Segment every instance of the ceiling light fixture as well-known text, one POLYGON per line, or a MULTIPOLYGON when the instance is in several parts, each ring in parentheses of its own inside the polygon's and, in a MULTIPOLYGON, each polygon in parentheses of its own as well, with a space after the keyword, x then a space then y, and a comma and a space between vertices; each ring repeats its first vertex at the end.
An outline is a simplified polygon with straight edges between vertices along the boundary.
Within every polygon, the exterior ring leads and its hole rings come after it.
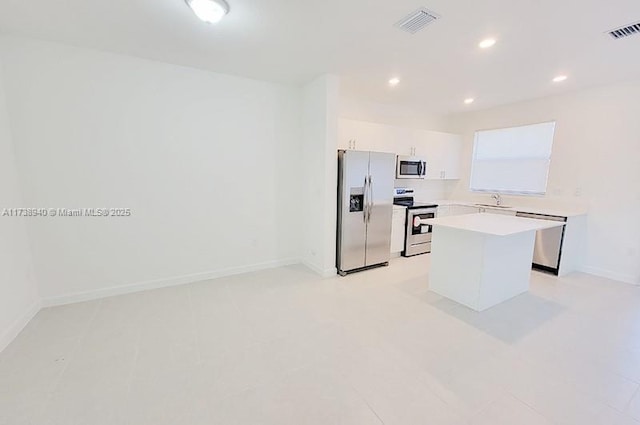
POLYGON ((393 87, 398 85, 400 83, 400 79, 398 78, 391 78, 388 83, 389 83, 389 85, 393 87))
POLYGON ((464 100, 464 103, 468 105, 474 102, 475 99, 473 98, 468 98, 464 100))
POLYGON ((229 11, 229 7, 225 0, 185 0, 188 5, 193 11, 198 18, 207 23, 218 23, 229 11))
POLYGON ((559 75, 559 76, 554 77, 552 81, 558 83, 556 82, 561 82, 566 80, 568 77, 565 75, 559 75))
POLYGON ((479 44, 478 46, 483 49, 485 49, 491 47, 496 44, 496 39, 491 38, 487 38, 489 39, 482 40, 479 44))

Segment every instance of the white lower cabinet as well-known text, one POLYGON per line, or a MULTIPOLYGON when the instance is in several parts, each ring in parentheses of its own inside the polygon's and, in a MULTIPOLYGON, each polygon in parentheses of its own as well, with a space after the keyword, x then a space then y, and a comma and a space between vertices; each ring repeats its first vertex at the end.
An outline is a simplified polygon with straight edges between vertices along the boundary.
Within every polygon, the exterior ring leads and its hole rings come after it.
POLYGON ((391 253, 399 253, 404 250, 405 228, 406 212, 406 208, 402 207, 394 206, 392 220, 391 247, 391 253))
POLYGON ((480 212, 480 208, 468 205, 455 205, 455 204, 449 206, 450 211, 449 215, 458 215, 471 214, 475 214, 480 212))
POLYGON ((503 215, 516 216, 517 212, 517 211, 509 209, 496 208, 488 207, 481 207, 480 210, 481 213, 488 213, 492 214, 503 215))
POLYGON ((437 211, 436 215, 438 218, 441 217, 445 217, 451 215, 450 212, 450 205, 439 205, 437 209, 437 211))
POLYGON ((515 216, 516 212, 515 210, 490 207, 479 207, 471 205, 453 204, 449 204, 445 205, 439 205, 437 213, 438 217, 442 217, 449 216, 469 214, 484 213, 507 215, 515 216))
MULTIPOLYGON (((586 241, 585 243, 587 218, 586 214, 567 217, 561 249, 561 253, 559 265, 559 276, 563 276, 571 272, 579 270, 584 263, 586 241)), ((437 211, 437 217, 442 217, 467 214, 481 213, 514 216, 518 213, 516 208, 507 209, 493 206, 478 206, 459 204, 447 204, 443 205, 439 205, 437 211)), ((546 214, 543 211, 539 214, 546 214)), ((557 215, 563 217, 563 215, 557 215)))

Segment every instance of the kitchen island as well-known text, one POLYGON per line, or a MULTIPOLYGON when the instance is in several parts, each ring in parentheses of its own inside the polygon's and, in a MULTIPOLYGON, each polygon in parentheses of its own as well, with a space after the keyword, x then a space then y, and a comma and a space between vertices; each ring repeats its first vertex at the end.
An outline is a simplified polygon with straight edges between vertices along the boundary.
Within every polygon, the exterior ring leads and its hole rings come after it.
POLYGON ((482 311, 518 295, 528 291, 536 231, 565 225, 565 223, 501 215, 480 213, 423 220, 421 224, 433 226, 431 265, 429 277, 429 290, 478 311, 482 311))

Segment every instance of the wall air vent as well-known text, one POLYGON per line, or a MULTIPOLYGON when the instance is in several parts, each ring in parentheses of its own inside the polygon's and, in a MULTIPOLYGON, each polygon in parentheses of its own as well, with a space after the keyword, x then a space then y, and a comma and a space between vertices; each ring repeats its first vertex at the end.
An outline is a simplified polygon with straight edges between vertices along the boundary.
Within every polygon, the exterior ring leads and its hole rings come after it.
POLYGON ((636 35, 640 34, 640 22, 633 24, 623 27, 617 28, 607 32, 612 38, 617 39, 624 38, 632 35, 636 35))
POLYGON ((408 15, 396 23, 394 26, 411 34, 414 34, 428 25, 440 18, 439 15, 425 8, 421 8, 408 15))

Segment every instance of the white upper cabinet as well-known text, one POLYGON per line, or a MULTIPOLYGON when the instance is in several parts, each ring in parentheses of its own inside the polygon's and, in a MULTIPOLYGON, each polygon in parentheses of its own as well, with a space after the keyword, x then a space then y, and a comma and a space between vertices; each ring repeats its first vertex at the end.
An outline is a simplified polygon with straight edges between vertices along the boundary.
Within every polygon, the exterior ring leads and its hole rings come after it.
POLYGON ((431 131, 419 130, 402 127, 391 126, 347 119, 340 119, 338 132, 339 138, 338 149, 365 150, 394 153, 398 155, 417 156, 425 157, 427 162, 427 179, 441 180, 446 179, 460 179, 460 167, 462 148, 462 139, 460 135, 431 131))
POLYGON ((462 137, 458 135, 440 132, 426 131, 424 133, 425 143, 424 141, 425 150, 425 154, 419 153, 427 158, 427 173, 426 178, 435 180, 450 179, 460 179, 462 147, 462 137))
POLYGON ((405 129, 368 122, 343 119, 339 119, 338 139, 339 137, 338 145, 339 149, 348 149, 355 150, 397 153, 397 146, 394 144, 405 138, 405 129))

